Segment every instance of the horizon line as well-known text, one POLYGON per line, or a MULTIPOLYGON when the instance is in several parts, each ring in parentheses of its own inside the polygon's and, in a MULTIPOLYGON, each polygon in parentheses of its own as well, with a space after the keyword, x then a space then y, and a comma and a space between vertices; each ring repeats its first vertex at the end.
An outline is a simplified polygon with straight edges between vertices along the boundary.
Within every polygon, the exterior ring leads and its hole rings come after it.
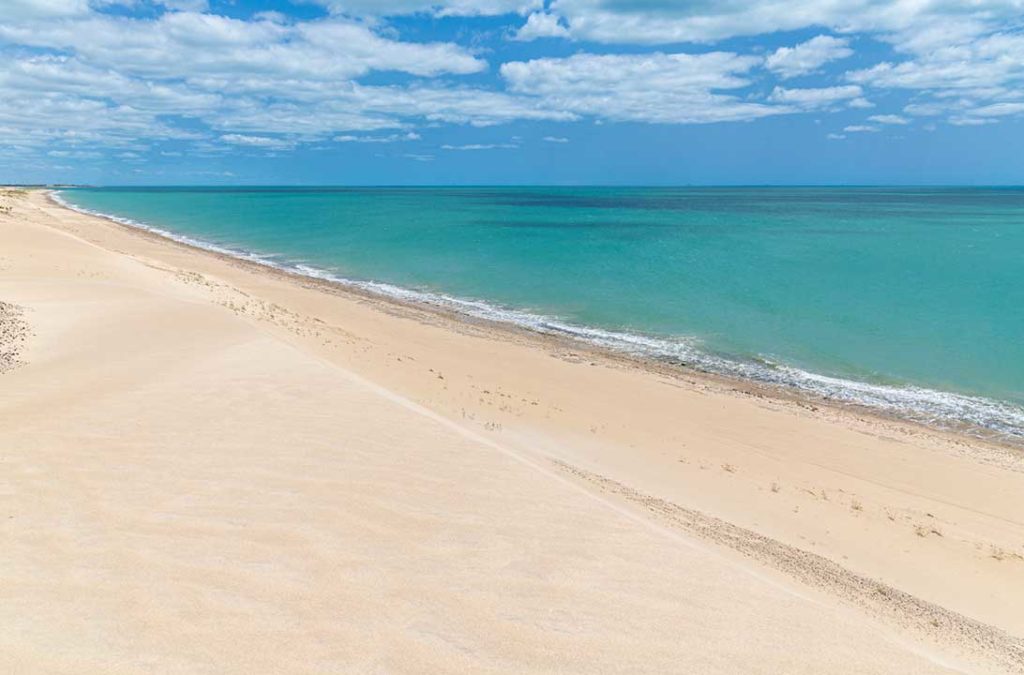
POLYGON ((468 188, 632 188, 669 189, 692 188, 730 189, 745 188, 912 188, 986 188, 1019 189, 1024 188, 1023 183, 704 183, 655 184, 641 183, 413 183, 352 183, 348 184, 280 183, 166 183, 112 184, 74 183, 0 183, 4 187, 19 188, 61 189, 180 188, 273 188, 388 189, 405 188, 409 189, 468 188))

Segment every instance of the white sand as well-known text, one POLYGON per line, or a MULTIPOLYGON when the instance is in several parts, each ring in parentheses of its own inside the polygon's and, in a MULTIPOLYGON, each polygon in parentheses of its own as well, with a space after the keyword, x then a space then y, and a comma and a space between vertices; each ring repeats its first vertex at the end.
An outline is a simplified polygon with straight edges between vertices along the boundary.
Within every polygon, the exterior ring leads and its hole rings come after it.
POLYGON ((325 290, 148 237, 49 204, 40 194, 0 197, 13 213, 0 216, 0 301, 21 308, 0 313, 0 334, 14 367, 0 372, 0 671, 17 673, 680 672, 946 672, 946 667, 992 672, 1021 666, 1010 636, 1023 630, 1024 529, 1017 514, 1024 483, 1012 453, 894 424, 741 395, 712 380, 667 377, 557 345, 325 290), (787 558, 796 548, 822 557, 787 558))

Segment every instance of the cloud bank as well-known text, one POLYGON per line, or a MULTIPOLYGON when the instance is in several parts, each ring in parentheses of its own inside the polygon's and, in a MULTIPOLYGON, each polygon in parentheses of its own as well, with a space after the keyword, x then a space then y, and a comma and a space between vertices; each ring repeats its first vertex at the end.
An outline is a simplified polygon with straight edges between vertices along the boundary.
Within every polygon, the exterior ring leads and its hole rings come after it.
MULTIPOLYGON (((848 0, 843 2, 798 0, 709 1, 543 0, 295 0, 295 11, 216 14, 205 0, 5 0, 0 27, 0 158, 142 158, 148 153, 286 152, 313 143, 428 143, 426 130, 439 125, 482 127, 514 123, 559 124, 629 123, 675 125, 751 122, 790 114, 847 115, 832 127, 832 136, 942 122, 959 126, 988 125, 1024 114, 1024 39, 1021 0, 848 0), (517 45, 527 57, 500 59, 501 45, 517 45), (895 92, 902 96, 900 104, 866 111, 895 92), (749 47, 722 48, 722 41, 745 38, 749 47), (785 40, 789 31, 804 31, 802 39, 785 40)), ((501 144, 450 144, 428 149, 497 149, 501 144)), ((548 129, 536 138, 560 143, 565 137, 548 129)))

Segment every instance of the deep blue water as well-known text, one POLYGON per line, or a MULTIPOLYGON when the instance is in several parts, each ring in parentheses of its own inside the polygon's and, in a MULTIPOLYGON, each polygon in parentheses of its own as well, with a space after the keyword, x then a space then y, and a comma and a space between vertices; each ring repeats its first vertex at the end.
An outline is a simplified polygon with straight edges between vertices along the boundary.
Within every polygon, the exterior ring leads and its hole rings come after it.
POLYGON ((213 188, 79 189, 63 191, 63 198, 76 205, 310 273, 358 282, 382 282, 381 292, 418 291, 422 298, 544 330, 567 331, 611 346, 683 361, 708 370, 786 384, 931 420, 966 420, 1024 438, 1024 237, 1024 189, 927 188, 480 188, 213 188))

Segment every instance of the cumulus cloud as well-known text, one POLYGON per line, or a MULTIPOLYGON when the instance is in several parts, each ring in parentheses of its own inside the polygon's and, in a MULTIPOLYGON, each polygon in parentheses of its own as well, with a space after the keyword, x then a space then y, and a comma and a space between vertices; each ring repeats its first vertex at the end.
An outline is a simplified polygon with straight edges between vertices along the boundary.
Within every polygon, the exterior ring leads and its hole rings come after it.
POLYGON ((226 134, 219 137, 221 141, 235 145, 258 148, 275 149, 286 149, 294 146, 294 141, 282 138, 277 138, 261 136, 253 136, 237 134, 226 134))
POLYGON ((1024 114, 1024 101, 1010 101, 978 105, 976 101, 966 100, 960 100, 947 108, 951 113, 948 121, 952 124, 958 126, 975 126, 996 123, 999 118, 1024 114))
POLYGON ((564 38, 569 36, 569 31, 558 16, 544 12, 537 12, 529 15, 527 22, 515 32, 514 39, 526 41, 542 38, 564 38))
MULTIPOLYGON (((767 56, 764 66, 784 79, 812 72, 827 62, 853 55, 848 43, 849 35, 860 34, 891 44, 898 58, 857 70, 849 74, 849 82, 871 88, 917 90, 938 99, 954 97, 968 99, 974 107, 1024 102, 1024 34, 1020 33, 1021 0, 985 0, 977 2, 923 2, 919 0, 851 0, 844 2, 823 2, 819 0, 751 0, 743 2, 648 0, 642 3, 619 0, 553 0, 545 11, 544 22, 564 28, 563 36, 573 39, 615 44, 711 43, 729 38, 821 27, 841 35, 837 37, 822 35, 794 47, 784 47, 767 56)), ((959 122, 982 117, 957 112, 959 122)), ((871 107, 867 99, 859 99, 854 106, 871 107)), ((533 34, 523 26, 522 38, 533 34)))
POLYGON ((858 85, 846 85, 833 87, 817 88, 791 88, 775 87, 770 96, 770 100, 781 103, 791 104, 805 108, 817 108, 851 100, 855 100, 861 97, 862 91, 858 85))
POLYGON ((392 70, 423 78, 474 73, 486 68, 486 63, 455 43, 406 42, 377 34, 369 26, 338 18, 289 23, 267 14, 245 20, 191 12, 168 12, 149 19, 87 12, 76 6, 44 6, 43 0, 33 0, 31 16, 25 8, 24 18, 0 22, 0 46, 18 46, 0 62, 0 143, 17 143, 19 147, 49 143, 101 143, 121 147, 142 139, 166 140, 204 136, 201 132, 176 128, 181 120, 195 120, 219 133, 214 142, 231 143, 231 134, 271 138, 267 133, 287 133, 294 139, 307 140, 342 131, 367 131, 405 126, 402 116, 485 125, 521 118, 566 119, 562 114, 540 111, 497 92, 473 94, 456 87, 359 87, 355 79, 371 72, 392 70), (42 12, 64 11, 64 21, 39 19, 42 12))
POLYGON ((468 124, 474 126, 485 127, 517 120, 536 120, 569 121, 578 118, 574 113, 548 108, 543 101, 500 92, 461 87, 422 85, 407 87, 367 87, 355 85, 349 96, 334 99, 326 104, 325 108, 352 107, 370 112, 378 112, 401 118, 415 118, 434 123, 468 124))
POLYGON ((207 0, 152 0, 157 4, 161 5, 167 9, 185 11, 201 12, 209 9, 209 4, 207 0))
POLYGON ((476 151, 496 149, 517 149, 519 145, 512 143, 494 143, 490 144, 471 144, 457 145, 445 144, 441 146, 441 149, 451 151, 476 151))
POLYGON ((564 58, 546 58, 502 64, 500 72, 511 91, 538 98, 545 107, 573 115, 588 115, 612 120, 669 123, 697 123, 748 120, 780 113, 782 109, 720 92, 748 87, 749 81, 744 75, 760 62, 759 58, 726 52, 712 52, 701 54, 600 55, 583 53, 564 58))
POLYGON ((988 118, 983 118, 968 116, 954 116, 949 119, 950 124, 956 126, 979 126, 983 125, 994 124, 996 120, 988 118))
POLYGON ((439 16, 492 16, 506 14, 524 14, 543 7, 543 0, 306 0, 314 4, 324 6, 333 13, 355 16, 395 16, 421 13, 439 16))
POLYGON ((421 136, 417 133, 413 132, 409 132, 404 134, 391 134, 382 136, 348 135, 337 136, 333 140, 337 142, 348 143, 369 143, 373 144, 384 143, 392 143, 404 141, 411 141, 420 140, 421 136))
POLYGON ((913 58, 900 62, 883 62, 868 68, 851 72, 848 76, 851 81, 886 88, 958 90, 984 90, 1020 82, 1024 77, 1024 35, 997 34, 986 36, 972 36, 967 42, 951 44, 935 49, 929 44, 926 50, 911 52, 913 58))
POLYGON ((732 37, 757 35, 816 27, 825 27, 842 33, 865 32, 893 34, 899 32, 922 33, 936 24, 952 24, 960 26, 976 21, 1004 20, 1011 21, 1019 18, 1021 4, 1016 0, 988 0, 984 2, 922 2, 918 0, 849 0, 842 2, 814 0, 748 0, 744 2, 723 2, 719 0, 695 0, 688 2, 673 0, 646 0, 642 3, 623 0, 554 0, 547 11, 565 21, 572 38, 610 43, 664 44, 686 42, 711 42, 732 37))
POLYGON ((84 15, 89 11, 89 0, 5 0, 3 11, 3 16, 7 21, 30 18, 54 18, 84 15))
POLYGON ((93 66, 110 68, 128 76, 198 80, 204 77, 212 80, 256 76, 291 77, 307 81, 327 82, 357 77, 374 70, 390 70, 425 76, 475 73, 486 68, 486 63, 453 43, 408 43, 380 36, 365 25, 345 20, 331 19, 290 24, 264 19, 249 21, 220 16, 188 12, 170 12, 152 20, 95 14, 76 22, 35 22, 0 25, 0 41, 26 46, 71 52, 93 66))
POLYGON ((85 159, 93 159, 102 157, 102 153, 95 151, 73 150, 52 150, 46 153, 48 156, 58 158, 85 159))
POLYGON ((765 67, 786 79, 802 75, 812 72, 827 62, 848 57, 853 54, 853 50, 848 47, 849 40, 825 35, 820 35, 793 47, 781 47, 766 58, 765 67))
POLYGON ((826 25, 826 22, 810 20, 823 14, 810 6, 804 11, 785 11, 795 3, 775 0, 740 3, 701 0, 682 4, 671 0, 651 0, 641 3, 631 3, 620 0, 555 0, 548 10, 567 25, 570 35, 576 39, 609 43, 663 44, 683 42, 708 42, 737 35, 747 35, 799 28, 803 25, 826 25))
MULTIPOLYGON (((639 4, 617 0, 553 0, 543 12, 529 17, 518 36, 522 40, 546 34, 537 28, 546 26, 566 38, 614 44, 712 43, 727 38, 824 27, 840 35, 821 35, 792 47, 783 47, 766 56, 764 68, 784 79, 812 73, 831 61, 851 56, 850 36, 859 33, 890 44, 899 57, 855 71, 849 74, 850 82, 866 88, 919 90, 937 98, 956 96, 970 98, 977 107, 998 103, 1015 103, 1024 100, 1024 36, 1019 32, 1020 0, 986 0, 982 2, 921 2, 917 0, 851 0, 847 2, 821 2, 817 0, 752 0, 744 2, 649 0, 639 4)), ((867 98, 862 97, 850 102, 853 107, 871 107, 867 98)))
POLYGON ((1013 115, 1024 113, 1024 102, 1003 102, 975 108, 970 111, 970 115, 981 117, 993 117, 1013 115))
POLYGON ((869 120, 880 124, 895 125, 904 125, 909 124, 909 120, 899 115, 891 114, 883 114, 881 115, 873 115, 868 118, 869 120))
POLYGON ((904 111, 912 115, 930 115, 949 114, 949 122, 960 125, 970 124, 986 116, 973 112, 999 105, 1011 115, 1021 112, 1017 107, 1024 99, 1024 35, 1004 29, 1004 24, 989 19, 984 21, 942 22, 917 27, 894 41, 894 48, 904 59, 884 62, 848 73, 847 80, 866 86, 883 89, 899 89, 920 92, 921 100, 907 106, 904 111))
POLYGON ((0 153, 5 157, 84 152, 99 146, 106 152, 158 153, 162 142, 184 141, 191 153, 222 153, 229 149, 285 150, 306 142, 391 143, 410 140, 423 125, 457 124, 483 127, 515 121, 609 121, 675 124, 749 121, 768 116, 873 107, 872 101, 894 89, 911 95, 901 114, 874 114, 848 134, 890 124, 913 124, 921 116, 969 127, 1024 114, 1024 35, 1019 31, 1020 0, 982 0, 968 3, 909 0, 750 0, 746 2, 643 0, 306 0, 326 9, 312 19, 275 12, 213 14, 205 0, 3 0, 0 41, 0 153), (510 37, 520 40, 551 38, 587 40, 587 50, 566 57, 563 44, 546 42, 528 49, 557 51, 558 55, 488 64, 494 53, 479 41, 510 37), (791 30, 831 32, 763 54, 755 47, 726 51, 713 46, 719 39, 791 30), (467 30, 434 42, 392 17, 412 15, 460 18, 467 30), (882 63, 862 63, 846 74, 826 65, 851 56, 860 39, 888 42, 891 48, 882 63), (814 86, 790 87, 791 78, 814 74, 814 86), (496 67, 499 80, 477 76, 496 67), (605 49, 595 42, 630 45, 605 49))
POLYGON ((872 108, 876 105, 869 100, 863 97, 858 97, 851 100, 847 105, 851 108, 856 108, 861 109, 872 108))

